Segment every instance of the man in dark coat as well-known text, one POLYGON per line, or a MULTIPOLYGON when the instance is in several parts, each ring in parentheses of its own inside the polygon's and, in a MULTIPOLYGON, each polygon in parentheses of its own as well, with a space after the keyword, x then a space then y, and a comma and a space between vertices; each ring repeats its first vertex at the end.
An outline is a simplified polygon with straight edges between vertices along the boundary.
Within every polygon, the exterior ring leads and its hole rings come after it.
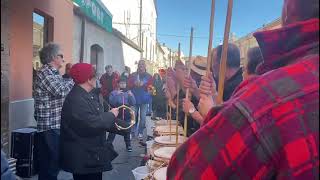
MULTIPOLYGON (((228 101, 236 88, 243 80, 242 73, 242 69, 240 66, 240 51, 238 47, 235 44, 229 43, 227 53, 227 61, 225 77, 225 84, 223 96, 223 101, 228 101)), ((212 55, 214 58, 212 61, 212 66, 213 78, 217 86, 219 84, 219 80, 220 64, 222 53, 222 45, 219 45, 217 48, 213 49, 213 51, 212 55)))
POLYGON ((128 124, 120 120, 114 121, 118 115, 118 109, 114 108, 109 112, 105 112, 100 104, 91 92, 95 88, 96 84, 95 70, 93 69, 92 65, 84 63, 79 63, 71 67, 70 74, 76 84, 69 94, 66 98, 62 109, 60 147, 60 164, 62 169, 73 174, 74 180, 84 179, 89 180, 102 180, 102 172, 111 170, 112 168, 111 161, 117 157, 118 155, 113 148, 112 144, 106 142, 106 131, 117 133, 121 133, 115 128, 115 123, 123 127, 124 127, 128 124))

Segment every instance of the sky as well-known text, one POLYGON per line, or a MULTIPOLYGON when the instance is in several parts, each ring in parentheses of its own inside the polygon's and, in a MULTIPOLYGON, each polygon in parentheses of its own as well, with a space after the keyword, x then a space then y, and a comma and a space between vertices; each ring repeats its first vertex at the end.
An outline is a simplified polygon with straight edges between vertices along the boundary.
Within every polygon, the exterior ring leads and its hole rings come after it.
POLYGON ((43 25, 44 23, 44 17, 43 17, 36 13, 33 13, 33 21, 37 22, 39 24, 43 25))
MULTIPOLYGON (((164 43, 170 48, 177 50, 179 41, 181 45, 182 52, 187 56, 189 55, 190 37, 191 26, 194 27, 193 56, 198 55, 207 56, 209 37, 209 30, 211 7, 211 0, 158 0, 157 3, 158 16, 157 29, 157 36, 159 43, 164 43), (178 36, 184 36, 182 37, 176 37, 178 36)), ((283 0, 234 0, 233 6, 231 28, 230 32, 234 33, 238 37, 244 36, 263 26, 263 24, 267 24, 280 17, 283 3, 283 0)), ((224 29, 226 18, 228 0, 215 0, 216 3, 215 8, 214 26, 213 47, 219 45, 222 41, 224 33, 224 29)))

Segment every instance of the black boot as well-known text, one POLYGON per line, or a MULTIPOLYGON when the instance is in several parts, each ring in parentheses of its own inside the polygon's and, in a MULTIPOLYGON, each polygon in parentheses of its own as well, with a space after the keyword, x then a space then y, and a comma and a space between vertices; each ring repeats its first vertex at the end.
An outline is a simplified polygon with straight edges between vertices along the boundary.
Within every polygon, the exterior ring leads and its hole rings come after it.
POLYGON ((132 149, 131 142, 126 142, 126 146, 127 152, 132 152, 132 149))

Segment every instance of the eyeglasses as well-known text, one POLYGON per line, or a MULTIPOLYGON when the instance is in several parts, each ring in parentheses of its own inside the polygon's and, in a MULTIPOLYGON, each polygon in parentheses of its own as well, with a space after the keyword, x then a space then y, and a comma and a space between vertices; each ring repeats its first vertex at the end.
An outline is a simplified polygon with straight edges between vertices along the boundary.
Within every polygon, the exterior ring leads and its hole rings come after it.
POLYGON ((64 58, 63 54, 58 54, 57 56, 61 58, 62 60, 64 58))

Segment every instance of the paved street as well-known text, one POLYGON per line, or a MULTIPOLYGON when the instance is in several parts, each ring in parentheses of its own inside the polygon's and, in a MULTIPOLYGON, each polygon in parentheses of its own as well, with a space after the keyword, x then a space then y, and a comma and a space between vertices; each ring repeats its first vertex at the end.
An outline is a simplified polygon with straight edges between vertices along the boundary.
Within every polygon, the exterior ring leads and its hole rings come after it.
MULTIPOLYGON (((114 168, 112 171, 106 172, 103 175, 103 180, 134 180, 134 177, 131 171, 132 170, 139 166, 141 162, 143 154, 145 153, 145 151, 144 147, 140 145, 137 139, 135 138, 132 140, 133 152, 130 152, 130 153, 126 151, 125 144, 122 136, 116 136, 116 138, 114 142, 114 146, 119 155, 112 163, 114 168)), ((72 180, 72 174, 62 171, 61 171, 58 177, 59 180, 72 180)), ((38 180, 37 176, 32 177, 34 178, 24 178, 24 180, 38 180)), ((151 117, 146 117, 149 118, 151 117)))

